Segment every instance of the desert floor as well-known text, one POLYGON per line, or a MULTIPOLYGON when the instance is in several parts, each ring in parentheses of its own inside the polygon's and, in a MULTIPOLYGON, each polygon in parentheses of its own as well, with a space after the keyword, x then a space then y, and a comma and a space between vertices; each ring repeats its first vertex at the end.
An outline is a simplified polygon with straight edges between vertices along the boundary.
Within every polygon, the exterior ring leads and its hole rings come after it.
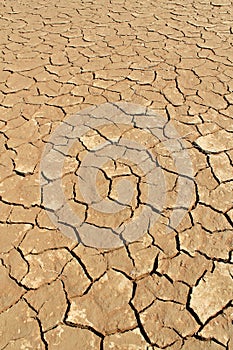
MULTIPOLYGON (((212 350, 233 349, 233 114, 233 2, 229 0, 95 0, 50 0, 24 0, 12 1, 1 1, 0 32, 1 54, 0 69, 0 349, 11 350, 45 349, 58 350, 118 349, 123 350, 157 349, 212 350), (127 139, 152 152, 160 178, 153 185, 145 181, 146 163, 137 163, 137 154, 146 154, 135 146, 125 153, 133 157, 129 160, 109 158, 102 166, 96 165, 97 175, 91 188, 92 176, 80 187, 78 172, 88 153, 93 155, 103 142, 109 142, 110 138, 127 139), (103 212, 86 200, 84 190, 92 197, 95 188, 102 199, 124 208, 115 212, 103 212), (162 211, 153 210, 156 221, 146 227, 142 208, 150 208, 147 187, 153 188, 158 207, 162 202, 162 211), (75 218, 62 211, 58 187, 60 181, 65 201, 81 224, 78 239, 75 218), (68 155, 63 153, 62 142, 74 131, 78 134, 81 127, 86 130, 86 134, 75 136, 68 155), (139 236, 136 225, 121 234, 120 244, 110 239, 120 238, 114 231, 133 223, 138 219, 144 230, 139 236), (56 146, 50 139, 62 124, 65 132, 56 146), (46 145, 53 154, 44 166, 43 179, 41 175, 41 166, 46 145), (130 115, 145 126, 141 127, 128 122, 130 115), (68 118, 75 115, 79 124, 71 126, 68 118), (131 194, 129 203, 119 203, 119 196, 125 198, 131 194), (182 146, 178 150, 171 148, 179 139, 182 146), (163 143, 156 132, 163 134, 168 142, 163 143), (62 158, 62 174, 56 170, 62 158), (191 168, 187 174, 187 164, 191 163, 191 168), (85 125, 86 110, 89 119, 85 125), (165 184, 161 192, 163 178, 165 184)), ((85 176, 92 174, 86 166, 85 176)))

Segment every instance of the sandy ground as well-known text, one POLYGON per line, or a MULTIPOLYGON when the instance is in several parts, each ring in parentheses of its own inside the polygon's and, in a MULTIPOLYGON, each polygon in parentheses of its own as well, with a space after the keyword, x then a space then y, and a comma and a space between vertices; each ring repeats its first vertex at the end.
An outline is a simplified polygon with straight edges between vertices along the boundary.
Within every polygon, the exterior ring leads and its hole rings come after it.
MULTIPOLYGON (((232 264, 233 236, 233 175, 233 2, 229 0, 162 0, 124 1, 24 0, 12 1, 1 1, 0 32, 1 51, 0 77, 0 349, 13 350, 41 349, 62 350, 114 349, 124 350, 155 349, 214 350, 233 349, 233 268, 232 264), (181 222, 166 233, 177 192, 177 175, 170 156, 154 147, 158 162, 166 177, 168 200, 158 221, 139 238, 122 246, 109 249, 102 247, 97 248, 67 237, 70 227, 59 230, 51 219, 41 197, 40 164, 43 150, 54 130, 73 114, 88 108, 119 101, 137 104, 142 107, 148 107, 158 115, 172 123, 183 140, 193 165, 193 190, 188 208, 175 208, 184 211, 181 222)), ((143 175, 134 175, 131 164, 115 164, 111 159, 99 173, 97 186, 103 198, 109 195, 105 185, 108 180, 115 187, 114 173, 119 178, 127 175, 135 190, 130 206, 119 214, 107 218, 82 201, 75 172, 85 154, 103 139, 103 132, 92 131, 89 135, 78 140, 69 157, 62 181, 67 200, 92 228, 116 227, 130 219, 142 203, 136 193, 143 175)), ((123 123, 117 130, 119 137, 128 132, 128 137, 145 144, 146 135, 142 128, 127 130, 123 123)), ((110 195, 116 199, 117 195, 112 188, 110 195)))

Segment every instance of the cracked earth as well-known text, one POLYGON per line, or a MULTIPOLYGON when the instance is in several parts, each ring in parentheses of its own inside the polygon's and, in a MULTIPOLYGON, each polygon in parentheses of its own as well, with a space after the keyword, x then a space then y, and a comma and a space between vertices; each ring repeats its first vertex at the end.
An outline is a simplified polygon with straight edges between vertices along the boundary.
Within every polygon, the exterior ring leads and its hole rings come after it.
MULTIPOLYGON (((114 0, 88 1, 60 0, 7 1, 1 2, 0 121, 0 350, 51 349, 150 350, 154 349, 189 350, 233 350, 233 342, 233 108, 233 2, 229 0, 145 1, 114 0), (190 205, 179 224, 167 233, 165 228, 172 225, 169 220, 177 190, 177 176, 169 155, 155 147, 159 164, 166 176, 168 199, 157 224, 147 230, 142 237, 121 247, 108 249, 90 247, 67 237, 52 222, 42 201, 39 176, 41 155, 54 130, 72 114, 109 102, 113 104, 120 101, 137 104, 149 108, 172 123, 185 142, 194 170, 194 189, 190 205)), ((109 161, 98 174, 97 185, 100 195, 118 200, 117 184, 118 178, 127 178, 132 183, 134 190, 131 203, 120 215, 101 216, 84 203, 78 188, 75 172, 85 153, 98 144, 103 136, 119 133, 153 147, 153 141, 141 130, 128 129, 124 126, 106 131, 95 130, 77 141, 67 158, 62 179, 67 200, 80 216, 94 227, 115 227, 132 217, 132 213, 142 204, 138 202, 139 181, 142 177, 130 163, 109 161)))

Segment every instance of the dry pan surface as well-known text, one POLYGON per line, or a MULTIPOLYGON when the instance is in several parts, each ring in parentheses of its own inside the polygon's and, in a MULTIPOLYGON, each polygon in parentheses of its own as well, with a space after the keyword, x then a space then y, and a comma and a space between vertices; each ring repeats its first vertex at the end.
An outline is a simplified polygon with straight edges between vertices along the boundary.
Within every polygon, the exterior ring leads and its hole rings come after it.
MULTIPOLYGON (((14 1, 4 0, 1 6, 0 120, 0 350, 38 349, 103 349, 136 350, 140 349, 233 350, 233 303, 232 231, 233 211, 232 205, 233 124, 233 4, 230 0, 158 1, 63 1, 14 1), (190 207, 179 226, 168 234, 163 234, 170 215, 169 204, 157 226, 135 242, 116 249, 104 249, 88 248, 66 237, 53 225, 41 203, 39 176, 39 164, 45 144, 56 127, 70 115, 86 108, 108 102, 114 103, 119 101, 134 103, 148 107, 172 121, 180 135, 185 139, 194 170, 195 189, 190 207)), ((160 161, 165 173, 170 176, 168 182, 171 201, 175 192, 175 176, 170 167, 169 157, 161 157, 160 161)), ((63 179, 65 184, 75 187, 75 180, 68 173, 63 179)), ((98 218, 91 212, 89 220, 98 226, 98 218)), ((67 197, 72 203, 75 191, 67 192, 67 197)), ((82 141, 82 146, 88 147, 88 138, 82 141)), ((144 141, 144 133, 137 138, 144 141)))

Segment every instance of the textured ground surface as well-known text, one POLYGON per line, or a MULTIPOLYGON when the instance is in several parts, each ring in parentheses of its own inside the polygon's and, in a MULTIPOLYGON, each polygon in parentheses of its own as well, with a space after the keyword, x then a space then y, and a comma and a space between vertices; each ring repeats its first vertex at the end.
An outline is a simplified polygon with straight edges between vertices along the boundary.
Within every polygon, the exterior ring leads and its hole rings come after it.
MULTIPOLYGON (((0 349, 79 349, 105 349, 134 350, 138 349, 211 350, 233 349, 233 268, 232 264, 233 234, 233 205, 232 201, 233 183, 233 4, 230 0, 124 1, 90 1, 54 0, 11 1, 1 2, 0 35, 1 51, 0 78, 0 349), (41 204, 39 180, 39 163, 46 140, 59 123, 72 114, 87 107, 121 100, 147 106, 172 121, 180 134, 187 142, 195 173, 195 191, 190 209, 178 227, 169 236, 164 234, 164 226, 170 210, 165 211, 164 221, 160 226, 147 232, 141 240, 115 250, 100 250, 85 247, 69 239, 53 226, 41 204)), ((164 160, 163 167, 169 171, 169 161, 164 160)), ((67 176, 67 187, 72 186, 72 179, 67 176)), ((171 199, 176 187, 170 186, 171 199)), ((90 219, 94 224, 97 219, 94 214, 90 219)))

